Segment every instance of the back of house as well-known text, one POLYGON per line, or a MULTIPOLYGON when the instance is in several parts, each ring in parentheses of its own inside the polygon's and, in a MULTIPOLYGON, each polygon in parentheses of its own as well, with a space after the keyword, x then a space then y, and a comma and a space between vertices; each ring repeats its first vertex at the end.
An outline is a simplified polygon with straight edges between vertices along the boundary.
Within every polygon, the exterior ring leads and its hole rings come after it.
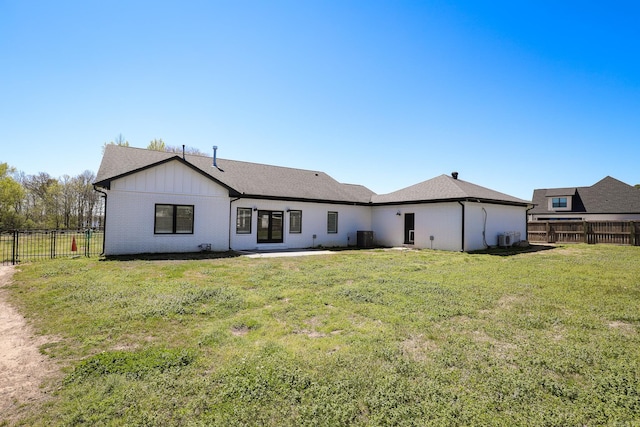
POLYGON ((216 156, 185 155, 113 145, 107 145, 94 186, 106 198, 104 255, 150 253, 193 252, 201 250, 228 251, 354 246, 358 244, 470 251, 497 244, 499 233, 509 232, 526 235, 526 212, 529 202, 460 180, 457 175, 443 175, 386 195, 378 195, 364 186, 340 183, 324 172, 221 159, 216 156))

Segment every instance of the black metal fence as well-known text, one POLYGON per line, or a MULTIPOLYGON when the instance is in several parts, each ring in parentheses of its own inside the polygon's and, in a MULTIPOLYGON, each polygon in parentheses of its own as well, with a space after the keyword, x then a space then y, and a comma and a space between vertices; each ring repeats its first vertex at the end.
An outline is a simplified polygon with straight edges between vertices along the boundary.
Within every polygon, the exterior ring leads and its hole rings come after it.
POLYGON ((88 257, 101 255, 103 247, 104 233, 102 229, 86 229, 84 230, 20 230, 0 231, 0 264, 5 265, 13 265, 23 262, 31 262, 46 259, 83 256, 88 257))

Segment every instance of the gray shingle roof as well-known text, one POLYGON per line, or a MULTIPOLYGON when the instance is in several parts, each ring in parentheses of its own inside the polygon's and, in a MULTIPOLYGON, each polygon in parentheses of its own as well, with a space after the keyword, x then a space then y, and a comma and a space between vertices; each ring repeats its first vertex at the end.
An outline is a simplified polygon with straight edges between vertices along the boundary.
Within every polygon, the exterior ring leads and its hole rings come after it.
MULTIPOLYGON (((186 154, 184 160, 193 168, 232 190, 232 194, 270 198, 276 198, 353 203, 369 203, 373 192, 363 186, 340 183, 324 172, 283 167, 221 159, 216 159, 217 168, 213 166, 212 157, 186 154)), ((96 185, 106 185, 112 179, 118 178, 165 161, 177 160, 182 161, 180 154, 113 145, 107 145, 96 179, 96 185)))
POLYGON ((570 187, 572 188, 562 188, 546 189, 545 195, 548 197, 569 196, 573 196, 576 192, 576 188, 574 187, 570 187))
POLYGON ((484 201, 490 201, 511 204, 526 205, 530 202, 483 187, 443 174, 439 176, 388 194, 382 195, 375 195, 372 199, 372 203, 398 203, 421 202, 453 200, 478 199, 484 201))
MULTIPOLYGON (((548 210, 547 197, 569 195, 573 196, 572 210, 568 212, 580 213, 603 214, 640 213, 640 189, 634 187, 609 176, 607 176, 592 186, 586 187, 575 187, 575 193, 569 193, 561 194, 555 189, 535 189, 533 195, 533 203, 537 205, 529 212, 533 214, 538 214, 555 213, 548 210)), ((565 210, 560 213, 568 213, 565 210)))
POLYGON ((96 179, 96 186, 108 186, 110 181, 168 161, 181 161, 204 175, 228 188, 231 195, 243 195, 247 197, 304 200, 365 204, 374 203, 382 204, 474 199, 509 204, 526 205, 530 202, 444 175, 420 183, 385 195, 377 195, 369 189, 361 185, 340 183, 324 172, 221 159, 217 159, 217 168, 212 165, 213 161, 212 157, 187 154, 183 160, 180 154, 113 145, 107 145, 96 179))

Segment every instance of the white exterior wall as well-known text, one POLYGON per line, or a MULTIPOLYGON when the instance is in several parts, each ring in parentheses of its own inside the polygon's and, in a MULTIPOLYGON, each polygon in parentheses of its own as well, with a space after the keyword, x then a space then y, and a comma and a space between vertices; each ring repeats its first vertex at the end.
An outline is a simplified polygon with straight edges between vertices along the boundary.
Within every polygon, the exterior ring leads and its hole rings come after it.
POLYGON ((198 246, 203 243, 210 243, 213 251, 228 251, 229 233, 229 197, 226 189, 179 162, 170 162, 112 181, 110 190, 105 190, 107 197, 105 248, 105 255, 146 253, 181 252, 195 252, 200 250, 198 246), (155 204, 194 205, 194 234, 154 234, 155 204))
POLYGON ((376 244, 391 247, 404 246, 423 249, 425 248, 454 251, 461 251, 462 237, 461 233, 462 223, 462 206, 456 202, 407 205, 379 206, 372 208, 372 223, 376 244), (414 232, 414 245, 404 245, 404 213, 415 213, 414 232), (398 211, 402 215, 397 215, 398 211), (429 239, 433 235, 433 240, 429 239))
POLYGON ((506 232, 520 232, 520 240, 527 240, 526 227, 526 207, 467 202, 463 202, 465 206, 465 251, 481 250, 486 248, 483 241, 483 230, 485 233, 486 245, 495 247, 498 243, 498 234, 503 234, 506 232), (483 209, 486 211, 486 226, 485 223, 485 213, 483 209))
POLYGON ((327 247, 344 247, 355 244, 356 232, 360 230, 371 231, 371 214, 370 207, 363 206, 342 205, 323 203, 297 202, 255 199, 241 199, 231 202, 231 250, 257 250, 307 248, 322 246, 327 247), (252 210, 252 217, 251 234, 236 234, 236 227, 237 208, 246 208, 284 212, 283 237, 283 243, 257 243, 257 212, 252 210), (289 233, 289 216, 287 209, 302 211, 302 233, 289 233), (329 211, 338 212, 338 233, 333 234, 327 233, 327 215, 329 211))
POLYGON ((383 246, 404 246, 422 249, 431 249, 455 251, 470 251, 484 249, 483 230, 486 234, 486 243, 490 246, 497 246, 497 235, 506 232, 521 232, 521 239, 526 239, 526 207, 521 207, 465 202, 464 249, 462 247, 462 206, 457 202, 408 205, 398 205, 373 207, 372 222, 376 243, 383 246), (404 217, 405 213, 414 213, 414 244, 404 244, 404 217), (487 212, 486 229, 485 225, 483 207, 487 212))

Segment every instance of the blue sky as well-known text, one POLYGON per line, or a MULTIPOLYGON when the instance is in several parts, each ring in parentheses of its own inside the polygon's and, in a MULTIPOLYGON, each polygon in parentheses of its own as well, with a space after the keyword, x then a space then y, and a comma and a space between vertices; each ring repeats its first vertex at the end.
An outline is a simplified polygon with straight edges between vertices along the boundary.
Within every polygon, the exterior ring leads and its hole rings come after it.
POLYGON ((153 138, 162 138, 167 144, 192 146, 208 153, 217 144, 219 157, 230 159, 325 171, 341 182, 364 184, 381 195, 454 170, 466 181, 529 200, 534 188, 590 186, 608 174, 631 185, 640 184, 640 3, 633 1, 374 1, 336 0, 314 1, 56 1, 0 0, 0 160, 27 174, 76 175, 87 169, 98 172, 102 145, 121 134, 135 147, 146 147, 153 138))

